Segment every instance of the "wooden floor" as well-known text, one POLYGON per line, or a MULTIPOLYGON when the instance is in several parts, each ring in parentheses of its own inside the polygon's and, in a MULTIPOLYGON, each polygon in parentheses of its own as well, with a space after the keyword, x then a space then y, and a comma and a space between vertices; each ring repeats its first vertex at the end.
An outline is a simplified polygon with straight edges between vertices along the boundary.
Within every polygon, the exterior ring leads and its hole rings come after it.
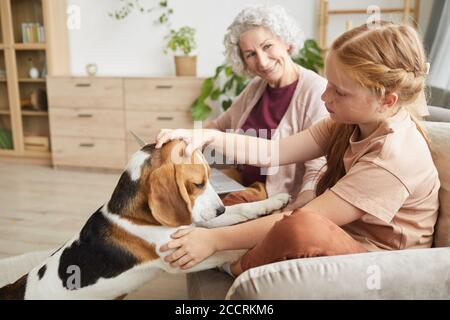
MULTIPOLYGON (((56 170, 43 166, 0 163, 0 259, 34 251, 54 249, 60 246, 79 231, 89 216, 108 200, 119 178, 119 173, 104 173, 67 170, 56 170)), ((161 278, 146 285, 128 297, 132 299, 187 299, 187 291, 184 275, 174 275, 164 274, 161 278)))

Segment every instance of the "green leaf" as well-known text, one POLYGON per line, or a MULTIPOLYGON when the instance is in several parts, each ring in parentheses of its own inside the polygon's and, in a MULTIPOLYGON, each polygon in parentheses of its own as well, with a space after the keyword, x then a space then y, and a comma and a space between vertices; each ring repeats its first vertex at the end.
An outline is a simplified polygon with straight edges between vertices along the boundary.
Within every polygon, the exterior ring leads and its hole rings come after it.
POLYGON ((229 79, 225 84, 223 89, 224 91, 222 92, 227 92, 229 89, 230 91, 233 85, 234 79, 233 77, 229 79))
POLYGON ((305 40, 304 46, 296 57, 292 58, 294 62, 308 69, 312 70, 316 72, 321 68, 323 68, 323 64, 324 65, 322 56, 321 51, 316 41, 312 39, 305 40))
POLYGON ((222 103, 222 107, 225 112, 232 104, 232 100, 230 99, 226 100, 225 99, 222 103))
POLYGON ((203 81, 201 91, 200 100, 203 101, 210 95, 213 89, 214 83, 213 78, 207 78, 207 79, 203 81))
POLYGON ((216 88, 211 94, 211 100, 216 101, 218 100, 221 94, 221 92, 220 88, 216 88))
POLYGON ((217 79, 220 74, 225 67, 225 65, 221 65, 217 67, 216 70, 215 74, 214 79, 217 79))
POLYGON ((203 102, 199 101, 197 98, 191 106, 191 111, 192 119, 195 121, 200 121, 206 119, 212 110, 211 107, 203 102))
POLYGON ((226 66, 225 70, 225 74, 227 77, 231 77, 233 75, 233 71, 231 67, 232 66, 226 66))

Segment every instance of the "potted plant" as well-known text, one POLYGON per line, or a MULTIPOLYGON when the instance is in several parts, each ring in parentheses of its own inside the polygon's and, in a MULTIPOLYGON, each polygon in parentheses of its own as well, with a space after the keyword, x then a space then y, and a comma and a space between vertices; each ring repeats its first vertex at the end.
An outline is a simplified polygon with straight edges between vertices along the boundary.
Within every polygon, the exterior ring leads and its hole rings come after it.
POLYGON ((195 29, 187 26, 184 26, 177 30, 171 29, 169 33, 165 38, 167 41, 165 52, 166 54, 170 49, 175 55, 176 76, 196 76, 196 67, 197 57, 190 55, 196 47, 195 36, 195 29))

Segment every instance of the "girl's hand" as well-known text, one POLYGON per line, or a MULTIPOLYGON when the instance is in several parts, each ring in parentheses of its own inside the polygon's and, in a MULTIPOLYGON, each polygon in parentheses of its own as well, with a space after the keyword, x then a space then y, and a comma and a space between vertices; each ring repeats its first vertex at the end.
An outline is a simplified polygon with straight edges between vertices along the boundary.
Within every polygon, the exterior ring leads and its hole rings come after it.
POLYGON ((184 270, 191 268, 207 258, 216 252, 216 249, 214 239, 212 235, 211 229, 199 228, 191 228, 187 229, 181 229, 170 236, 174 239, 176 239, 164 244, 160 249, 162 253, 171 249, 177 249, 173 253, 164 258, 165 261, 170 263, 172 267, 176 268, 179 267, 184 270))
POLYGON ((186 157, 190 157, 195 149, 201 149, 204 145, 209 143, 214 140, 212 130, 202 129, 162 129, 158 134, 156 140, 156 148, 161 148, 163 144, 171 140, 182 139, 187 145, 185 151, 186 157))

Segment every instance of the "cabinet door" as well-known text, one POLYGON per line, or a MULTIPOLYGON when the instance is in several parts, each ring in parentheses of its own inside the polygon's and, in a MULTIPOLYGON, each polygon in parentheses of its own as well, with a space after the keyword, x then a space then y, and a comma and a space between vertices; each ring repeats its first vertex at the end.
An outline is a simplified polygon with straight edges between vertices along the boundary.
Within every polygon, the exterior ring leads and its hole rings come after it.
POLYGON ((133 79, 125 79, 124 85, 125 91, 125 108, 131 110, 160 111, 189 111, 191 105, 200 94, 203 79, 188 77, 178 77, 176 78, 133 79))
POLYGON ((123 83, 122 79, 114 78, 68 78, 56 77, 54 78, 49 78, 47 82, 49 101, 50 107, 65 108, 73 108, 77 107, 94 108, 123 109, 123 83))
POLYGON ((120 110, 113 110, 86 108, 51 108, 50 113, 51 129, 52 135, 59 136, 91 137, 125 139, 124 111, 120 110))
POLYGON ((81 137, 52 137, 52 153, 54 165, 100 168, 117 169, 123 169, 126 163, 125 158, 125 141, 117 139, 83 138, 81 137))

